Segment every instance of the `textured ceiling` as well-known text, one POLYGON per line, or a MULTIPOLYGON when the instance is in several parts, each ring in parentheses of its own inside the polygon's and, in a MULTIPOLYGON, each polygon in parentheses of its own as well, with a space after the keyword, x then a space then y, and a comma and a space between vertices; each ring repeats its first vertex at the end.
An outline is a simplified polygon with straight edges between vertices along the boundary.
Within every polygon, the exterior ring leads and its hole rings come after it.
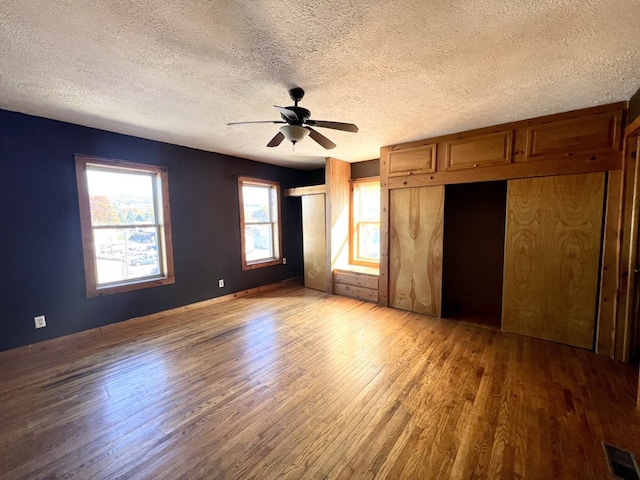
POLYGON ((264 0, 169 1, 165 0, 2 0, 0 7, 0 108, 281 165, 308 168, 323 165, 327 155, 351 162, 377 158, 381 146, 564 111, 629 99, 640 86, 640 0, 396 0, 392 1, 264 0), (226 126, 226 122, 280 119, 272 105, 291 105, 287 90, 296 85, 307 90, 300 105, 311 110, 313 119, 351 122, 360 126, 357 134, 318 128, 339 146, 327 151, 308 138, 298 144, 294 153, 285 141, 277 149, 264 146, 277 132, 278 124, 226 126))

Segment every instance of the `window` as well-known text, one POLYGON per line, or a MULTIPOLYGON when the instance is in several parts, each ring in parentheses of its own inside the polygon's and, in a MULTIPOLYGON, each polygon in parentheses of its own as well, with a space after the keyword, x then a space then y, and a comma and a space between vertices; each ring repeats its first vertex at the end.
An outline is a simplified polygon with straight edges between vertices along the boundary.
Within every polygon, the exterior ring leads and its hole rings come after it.
POLYGON ((278 182, 241 177, 238 180, 238 188, 240 212, 242 256, 242 269, 246 270, 278 264, 282 263, 281 254, 280 194, 278 182))
POLYGON ((378 267, 380 259, 380 181, 376 178, 353 180, 351 188, 351 201, 350 256, 350 264, 378 267))
POLYGON ((76 169, 87 295, 93 297, 174 283, 169 206, 167 170, 161 167, 76 155, 76 169))

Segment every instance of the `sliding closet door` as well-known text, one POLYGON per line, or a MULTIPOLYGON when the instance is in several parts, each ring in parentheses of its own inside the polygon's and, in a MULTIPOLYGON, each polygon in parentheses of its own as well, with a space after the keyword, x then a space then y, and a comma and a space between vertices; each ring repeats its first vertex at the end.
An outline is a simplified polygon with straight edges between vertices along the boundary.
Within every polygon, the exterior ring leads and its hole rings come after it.
POLYGON ((506 331, 589 349, 593 347, 602 227, 605 173, 583 174, 513 180, 508 182, 507 214, 505 246, 502 329, 506 331))
POLYGON ((395 189, 390 192, 389 218, 390 226, 389 255, 389 306, 402 309, 439 317, 441 313, 442 281, 442 256, 444 201, 444 186, 395 189))
POLYGON ((325 215, 325 194, 302 195, 303 248, 304 276, 304 281, 305 287, 327 292, 326 265, 325 215))

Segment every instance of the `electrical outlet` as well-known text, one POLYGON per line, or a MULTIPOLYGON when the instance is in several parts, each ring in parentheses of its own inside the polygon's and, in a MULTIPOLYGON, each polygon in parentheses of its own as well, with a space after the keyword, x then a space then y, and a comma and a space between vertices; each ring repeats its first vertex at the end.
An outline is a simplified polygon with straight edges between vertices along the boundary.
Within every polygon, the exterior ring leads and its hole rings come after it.
POLYGON ((37 329, 41 328, 46 327, 46 324, 45 315, 42 315, 34 317, 35 328, 37 329))
POLYGON ((219 279, 219 288, 223 288, 224 286, 224 281, 223 279, 219 279))
POLYGON ((281 263, 286 264, 287 264, 287 261, 286 257, 283 257, 283 262, 281 263))

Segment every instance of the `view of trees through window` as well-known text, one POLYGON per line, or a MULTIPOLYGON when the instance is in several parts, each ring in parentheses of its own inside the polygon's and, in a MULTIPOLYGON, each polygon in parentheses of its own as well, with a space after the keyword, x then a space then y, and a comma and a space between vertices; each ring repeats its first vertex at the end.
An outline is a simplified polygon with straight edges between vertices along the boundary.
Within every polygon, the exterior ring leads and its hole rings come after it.
POLYGON ((159 227, 157 222, 155 174, 131 171, 116 171, 88 165, 87 174, 92 228, 96 261, 97 285, 106 284, 162 274, 158 248, 159 227))

